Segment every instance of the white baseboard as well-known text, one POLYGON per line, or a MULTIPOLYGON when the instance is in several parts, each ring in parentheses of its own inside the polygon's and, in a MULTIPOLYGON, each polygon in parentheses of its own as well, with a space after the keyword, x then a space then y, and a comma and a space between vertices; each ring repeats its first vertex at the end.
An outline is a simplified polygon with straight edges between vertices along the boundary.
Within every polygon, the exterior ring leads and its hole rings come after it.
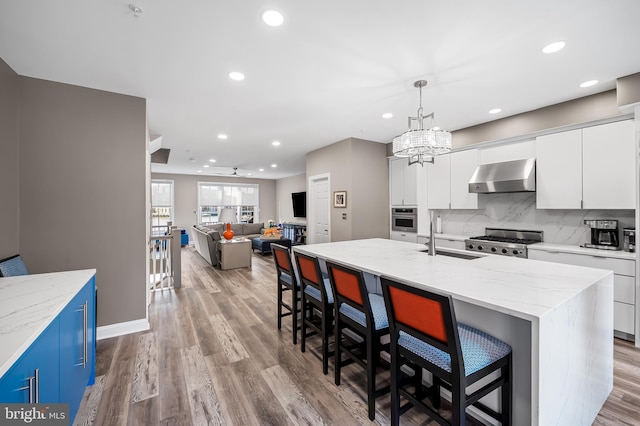
POLYGON ((143 331, 150 330, 150 325, 147 318, 143 319, 97 327, 96 332, 96 339, 100 340, 119 336, 143 331))

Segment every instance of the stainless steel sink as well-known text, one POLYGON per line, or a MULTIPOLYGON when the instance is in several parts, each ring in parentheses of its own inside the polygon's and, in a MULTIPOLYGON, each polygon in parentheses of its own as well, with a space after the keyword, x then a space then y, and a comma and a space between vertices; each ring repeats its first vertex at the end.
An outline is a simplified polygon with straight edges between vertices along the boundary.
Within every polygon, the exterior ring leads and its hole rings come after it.
MULTIPOLYGON (((439 255, 451 257, 467 260, 472 260, 480 258, 485 256, 475 254, 460 252, 449 251, 440 249, 436 249, 436 256, 441 256, 439 255)), ((427 249, 423 250, 420 251, 428 254, 429 250, 427 249)))

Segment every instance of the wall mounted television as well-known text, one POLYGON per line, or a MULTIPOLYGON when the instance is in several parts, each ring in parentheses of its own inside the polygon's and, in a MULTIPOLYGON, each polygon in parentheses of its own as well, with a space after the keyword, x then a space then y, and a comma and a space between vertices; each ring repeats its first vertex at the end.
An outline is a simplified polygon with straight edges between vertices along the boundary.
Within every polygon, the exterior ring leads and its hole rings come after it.
POLYGON ((295 217, 306 217, 306 192, 299 192, 295 193, 292 193, 293 215, 295 217))

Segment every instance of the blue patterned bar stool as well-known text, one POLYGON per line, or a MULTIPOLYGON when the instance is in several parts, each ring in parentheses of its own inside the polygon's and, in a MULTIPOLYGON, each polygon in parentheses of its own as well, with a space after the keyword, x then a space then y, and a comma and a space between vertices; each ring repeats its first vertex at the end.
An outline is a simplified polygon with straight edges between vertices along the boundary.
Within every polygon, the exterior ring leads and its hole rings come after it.
POLYGON ((293 344, 297 344, 298 322, 299 309, 298 308, 300 301, 300 285, 292 264, 290 253, 287 247, 272 243, 271 248, 276 268, 277 276, 277 296, 278 302, 277 317, 277 326, 280 331, 282 323, 282 317, 292 315, 292 322, 293 344), (283 298, 283 293, 287 291, 291 291, 291 304, 287 304, 283 298), (283 308, 287 311, 283 313, 283 308))
POLYGON ((354 362, 366 369, 368 415, 370 420, 375 420, 375 398, 389 392, 389 386, 377 389, 375 384, 376 370, 380 363, 380 353, 383 348, 379 338, 389 333, 387 314, 382 296, 377 294, 371 294, 367 291, 362 271, 354 269, 327 261, 327 268, 334 296, 335 318, 335 385, 340 385, 341 367, 354 362), (351 339, 347 330, 361 338, 362 342, 356 342, 351 339), (344 354, 348 359, 341 359, 344 354))
POLYGON ((508 344, 486 333, 456 321, 452 297, 408 286, 385 277, 380 277, 390 325, 391 365, 391 425, 399 425, 399 416, 413 406, 420 406, 439 424, 462 425, 466 420, 466 408, 472 405, 505 425, 512 425, 512 350, 508 344), (421 368, 433 373, 434 382, 429 392, 425 393, 422 385, 410 387, 401 382, 401 366, 407 364, 421 377, 421 368), (450 423, 436 412, 440 407, 440 386, 449 389, 452 394, 452 418, 450 423), (501 387, 501 414, 482 404, 477 400, 501 387), (467 387, 494 372, 499 376, 468 395, 467 387), (424 398, 430 393, 434 410, 424 403, 424 398), (409 401, 400 407, 400 395, 409 401), (408 390, 415 388, 414 393, 408 390))
POLYGON ((294 256, 301 285, 302 315, 301 352, 305 352, 306 346, 306 338, 317 334, 321 336, 322 342, 322 352, 323 374, 328 374, 328 361, 331 354, 329 350, 329 341, 333 331, 334 312, 333 295, 329 279, 324 277, 317 258, 300 253, 294 251, 294 256), (309 327, 312 332, 306 332, 309 327))
POLYGON ((18 254, 2 260, 0 260, 0 277, 11 277, 16 276, 29 275, 28 271, 20 255, 18 254))

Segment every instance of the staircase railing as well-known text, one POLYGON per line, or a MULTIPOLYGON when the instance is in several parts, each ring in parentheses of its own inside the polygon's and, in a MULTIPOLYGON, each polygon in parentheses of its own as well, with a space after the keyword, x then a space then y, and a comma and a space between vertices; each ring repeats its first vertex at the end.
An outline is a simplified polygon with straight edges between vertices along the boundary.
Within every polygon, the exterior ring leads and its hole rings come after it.
POLYGON ((154 236, 150 237, 150 251, 149 255, 150 267, 150 291, 160 291, 181 287, 181 274, 180 233, 176 227, 172 227, 169 231, 167 235, 154 236))

